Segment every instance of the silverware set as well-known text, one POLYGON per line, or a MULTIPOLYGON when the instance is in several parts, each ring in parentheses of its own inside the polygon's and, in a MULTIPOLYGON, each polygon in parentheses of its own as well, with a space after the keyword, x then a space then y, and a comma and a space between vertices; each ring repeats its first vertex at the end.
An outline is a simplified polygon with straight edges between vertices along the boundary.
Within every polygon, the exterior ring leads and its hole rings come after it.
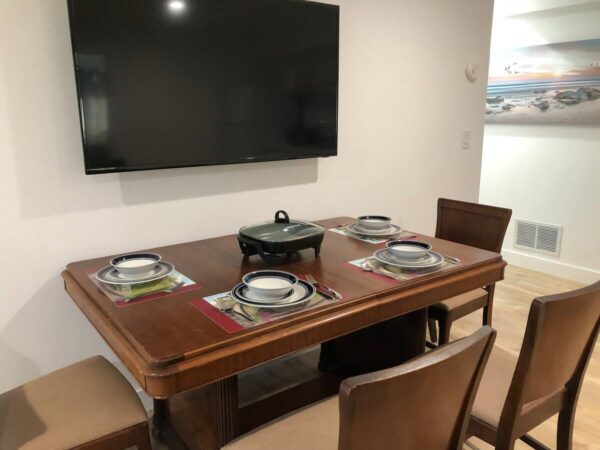
POLYGON ((372 264, 368 259, 360 263, 360 268, 364 270, 364 271, 376 273, 380 275, 386 276, 400 281, 406 279, 405 277, 400 274, 393 272, 378 265, 372 264))
POLYGON ((241 305, 237 308, 235 307, 239 305, 239 303, 229 296, 221 297, 216 299, 217 308, 223 312, 228 313, 232 313, 237 315, 249 321, 255 321, 255 318, 246 312, 241 305))
POLYGON ((456 264, 462 263, 460 262, 462 261, 458 258, 449 256, 442 254, 441 254, 444 258, 445 261, 456 264))
POLYGON ((332 299, 336 299, 340 300, 344 297, 340 293, 329 287, 317 281, 312 274, 308 273, 304 275, 308 282, 318 289, 321 294, 326 296, 332 299))

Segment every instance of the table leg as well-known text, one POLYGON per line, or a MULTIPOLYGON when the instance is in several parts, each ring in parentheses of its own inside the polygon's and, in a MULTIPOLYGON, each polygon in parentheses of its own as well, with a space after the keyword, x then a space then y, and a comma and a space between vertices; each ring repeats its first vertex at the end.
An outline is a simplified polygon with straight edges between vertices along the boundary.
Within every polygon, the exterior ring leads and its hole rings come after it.
POLYGON ((169 448, 178 449, 187 449, 218 450, 239 435, 238 381, 236 375, 208 385, 187 391, 176 395, 167 400, 154 399, 155 411, 153 421, 154 435, 156 439, 168 444, 169 448))
POLYGON ((328 373, 334 373, 338 371, 341 367, 337 357, 335 353, 335 348, 336 344, 335 339, 331 341, 323 342, 320 346, 320 353, 319 357, 318 368, 321 372, 328 373))
POLYGON ((336 361, 328 361, 329 366, 337 365, 349 373, 365 373, 395 366, 423 353, 425 350, 427 310, 421 309, 377 324, 341 337, 334 340, 334 350, 327 349, 328 353, 324 357, 329 358, 334 354, 336 361))
POLYGON ((152 420, 153 427, 152 428, 152 433, 155 439, 160 441, 164 441, 169 423, 169 406, 168 399, 158 399, 153 399, 154 410, 152 420))
POLYGON ((488 292, 488 300, 486 305, 483 310, 483 325, 487 325, 492 326, 492 322, 493 300, 495 288, 495 284, 491 284, 485 288, 488 292))
POLYGON ((210 385, 211 393, 210 397, 211 401, 211 411, 213 419, 214 435, 214 445, 215 449, 219 449, 234 439, 239 435, 238 404, 238 380, 236 375, 219 381, 210 385))

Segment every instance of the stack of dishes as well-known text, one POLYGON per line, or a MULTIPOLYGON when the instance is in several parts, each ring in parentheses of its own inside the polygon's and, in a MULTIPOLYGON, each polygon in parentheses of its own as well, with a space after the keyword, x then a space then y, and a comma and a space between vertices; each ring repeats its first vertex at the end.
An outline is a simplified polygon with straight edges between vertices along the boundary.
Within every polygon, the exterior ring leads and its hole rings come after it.
POLYGON ((299 279, 294 275, 287 272, 275 270, 259 270, 245 275, 240 283, 233 288, 231 292, 231 296, 240 303, 246 305, 261 308, 283 308, 301 305, 310 301, 316 293, 316 288, 308 282, 299 279))
POLYGON ((391 270, 405 272, 426 272, 438 270, 443 265, 444 257, 436 252, 431 251, 431 245, 424 242, 408 240, 392 240, 386 244, 386 248, 376 251, 373 256, 378 261, 391 270))
POLYGON ((348 226, 349 231, 359 236, 384 239, 392 238, 402 231, 400 227, 391 223, 391 218, 385 216, 370 215, 366 216, 362 216, 358 217, 358 222, 348 226))
POLYGON ((100 269, 95 275, 97 280, 110 286, 121 288, 127 286, 133 286, 140 287, 163 280, 174 272, 175 268, 172 264, 161 260, 161 255, 150 253, 134 253, 113 258, 110 262, 110 266, 100 269))

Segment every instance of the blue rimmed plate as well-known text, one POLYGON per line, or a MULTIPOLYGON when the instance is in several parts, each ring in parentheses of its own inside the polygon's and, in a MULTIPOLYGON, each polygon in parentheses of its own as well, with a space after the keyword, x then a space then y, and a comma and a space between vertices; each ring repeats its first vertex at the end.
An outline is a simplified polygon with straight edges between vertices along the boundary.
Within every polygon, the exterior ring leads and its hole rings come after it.
POLYGON ((391 224, 387 227, 380 229, 370 229, 362 227, 359 223, 355 223, 348 226, 348 231, 361 236, 373 237, 386 238, 393 237, 402 231, 401 227, 391 224))
POLYGON ((114 285, 131 285, 151 282, 159 280, 170 275, 175 269, 174 265, 164 261, 159 261, 151 271, 140 276, 134 276, 123 274, 117 269, 111 266, 109 266, 99 270, 95 275, 96 279, 101 282, 114 285))
POLYGON ((252 292, 245 283, 240 283, 233 288, 231 292, 231 296, 240 303, 250 306, 262 308, 279 308, 297 306, 305 303, 311 300, 316 293, 316 288, 309 283, 303 280, 299 280, 294 286, 291 294, 281 299, 276 299, 261 297, 252 292))
POLYGON ((384 264, 402 269, 421 270, 434 270, 440 268, 444 261, 444 257, 437 253, 431 251, 424 256, 419 258, 404 260, 397 258, 391 254, 388 248, 377 250, 372 256, 378 261, 384 264))

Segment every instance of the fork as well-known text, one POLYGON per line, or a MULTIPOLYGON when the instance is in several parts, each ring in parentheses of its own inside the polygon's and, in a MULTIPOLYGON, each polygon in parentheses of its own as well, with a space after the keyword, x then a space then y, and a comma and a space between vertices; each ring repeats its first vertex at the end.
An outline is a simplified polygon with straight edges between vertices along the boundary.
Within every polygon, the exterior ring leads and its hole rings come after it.
POLYGON ((216 299, 217 308, 223 312, 228 313, 233 313, 238 315, 249 321, 254 321, 256 320, 252 317, 245 311, 240 307, 241 311, 235 309, 237 302, 229 297, 222 297, 216 299))

